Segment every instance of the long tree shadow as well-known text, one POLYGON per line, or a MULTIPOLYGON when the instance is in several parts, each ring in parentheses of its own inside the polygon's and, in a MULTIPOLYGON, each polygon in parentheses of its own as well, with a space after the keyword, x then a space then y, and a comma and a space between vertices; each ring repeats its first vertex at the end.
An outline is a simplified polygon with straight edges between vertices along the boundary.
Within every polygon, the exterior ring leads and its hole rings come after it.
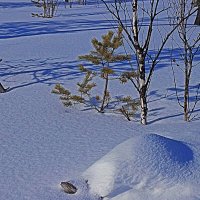
MULTIPOLYGON (((181 116, 183 116, 183 112, 181 113, 175 114, 162 117, 157 118, 148 122, 148 124, 152 124, 156 122, 171 118, 175 118, 181 116)), ((192 120, 192 121, 196 121, 200 119, 199 117, 194 117, 192 120)), ((200 110, 200 109, 198 109, 194 111, 193 114, 198 113, 200 110)))
POLYGON ((33 4, 30 2, 0 2, 0 9, 13 9, 18 8, 29 7, 33 4))
POLYGON ((55 34, 66 33, 71 33, 87 31, 100 30, 104 30, 113 28, 111 24, 116 24, 116 28, 117 26, 116 22, 112 21, 113 22, 106 20, 97 20, 75 19, 77 20, 71 20, 53 21, 49 21, 21 22, 16 22, 2 23, 0 27, 0 39, 19 38, 19 37, 45 35, 55 34))
MULTIPOLYGON (((78 14, 75 10, 71 9, 69 15, 64 12, 60 15, 62 17, 56 17, 52 19, 43 19, 20 22, 8 22, 0 24, 0 39, 5 39, 22 37, 27 36, 44 35, 64 33, 71 33, 87 31, 100 30, 113 29, 113 27, 117 27, 118 25, 117 21, 110 18, 109 20, 107 16, 102 19, 98 21, 99 15, 108 15, 108 11, 102 10, 104 11, 98 11, 96 8, 92 13, 90 9, 86 9, 88 10, 78 14)), ((13 6, 13 8, 24 4, 23 2, 19 3, 12 3, 3 3, 4 6, 13 6)), ((166 17, 162 17, 157 20, 161 23, 161 27, 165 25, 166 17)), ((131 20, 124 19, 123 22, 127 27, 131 25, 131 20)), ((148 26, 149 20, 144 18, 142 26, 148 26)), ((27 4, 27 6, 29 5, 31 4, 27 4)))
POLYGON ((52 19, 52 20, 37 21, 27 22, 11 22, 1 23, 0 26, 0 39, 3 39, 16 38, 28 36, 56 34, 65 33, 85 32, 86 31, 106 30, 111 29, 118 27, 117 21, 113 20, 109 20, 107 19, 101 20, 91 19, 93 20, 87 19, 66 19, 61 21, 59 20, 52 19))
POLYGON ((0 74, 1 80, 10 84, 11 84, 10 90, 12 90, 23 87, 33 85, 39 83, 41 83, 49 85, 55 84, 56 82, 63 83, 67 80, 73 79, 78 77, 81 75, 80 71, 78 67, 78 62, 76 61, 67 61, 62 58, 57 58, 53 59, 44 59, 46 60, 38 59, 32 59, 21 61, 23 60, 3 61, 0 68, 0 74))

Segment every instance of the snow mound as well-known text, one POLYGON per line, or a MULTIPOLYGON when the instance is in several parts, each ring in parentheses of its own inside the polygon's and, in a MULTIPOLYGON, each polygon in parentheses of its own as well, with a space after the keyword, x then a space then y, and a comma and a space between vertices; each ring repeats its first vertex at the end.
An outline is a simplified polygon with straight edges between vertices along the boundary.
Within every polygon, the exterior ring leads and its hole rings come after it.
POLYGON ((199 185, 199 160, 195 159, 195 148, 192 146, 180 141, 175 140, 155 134, 146 134, 129 139, 116 147, 110 152, 94 164, 83 173, 83 177, 89 181, 90 188, 90 192, 111 199, 124 199, 128 200, 134 198, 138 200, 157 199, 194 199, 198 198, 194 195, 200 195, 198 189, 199 185))

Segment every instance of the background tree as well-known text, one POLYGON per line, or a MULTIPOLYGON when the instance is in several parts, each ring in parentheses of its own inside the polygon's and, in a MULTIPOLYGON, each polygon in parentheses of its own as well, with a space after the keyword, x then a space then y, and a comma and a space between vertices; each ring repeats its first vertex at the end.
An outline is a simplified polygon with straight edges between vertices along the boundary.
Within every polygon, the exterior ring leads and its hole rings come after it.
POLYGON ((32 16, 42 17, 46 18, 50 18, 54 17, 56 10, 58 6, 58 0, 31 0, 32 3, 37 7, 42 8, 43 12, 42 14, 38 14, 32 13, 32 16))
POLYGON ((194 26, 190 22, 190 18, 185 17, 189 15, 193 12, 193 6, 189 0, 181 0, 177 1, 173 0, 171 8, 173 7, 172 12, 176 14, 176 16, 172 22, 174 24, 179 24, 177 30, 180 41, 177 41, 173 40, 173 42, 181 51, 178 60, 175 58, 173 58, 173 62, 184 72, 184 90, 183 99, 184 99, 183 103, 181 102, 180 97, 179 95, 178 97, 177 83, 175 75, 175 71, 173 65, 172 68, 174 77, 174 81, 176 89, 177 98, 179 105, 183 108, 184 112, 184 120, 186 121, 190 121, 191 119, 192 113, 193 113, 198 101, 199 101, 199 95, 198 95, 200 87, 200 82, 198 88, 197 86, 197 91, 194 103, 195 104, 191 105, 190 92, 189 88, 190 88, 192 76, 192 72, 196 64, 194 61, 196 57, 200 54, 200 38, 199 27, 194 26))

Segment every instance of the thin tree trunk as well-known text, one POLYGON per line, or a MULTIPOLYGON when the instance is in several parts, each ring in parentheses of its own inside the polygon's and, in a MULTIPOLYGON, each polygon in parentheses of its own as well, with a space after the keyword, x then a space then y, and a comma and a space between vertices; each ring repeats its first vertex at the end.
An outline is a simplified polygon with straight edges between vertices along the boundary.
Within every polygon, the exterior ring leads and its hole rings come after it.
POLYGON ((140 97, 141 111, 141 124, 146 125, 147 123, 147 110, 148 112, 147 104, 146 95, 146 91, 145 87, 147 86, 143 86, 140 93, 140 97))
POLYGON ((145 76, 145 59, 142 52, 138 55, 139 69, 139 79, 140 97, 141 113, 141 124, 146 125, 147 123, 147 111, 148 111, 147 107, 146 92, 147 92, 145 76))
POLYGON ((104 93, 102 103, 100 110, 100 112, 103 112, 105 107, 105 103, 107 95, 108 89, 107 91, 108 87, 108 82, 109 78, 108 80, 108 74, 106 74, 105 81, 106 81, 105 84, 104 93))
POLYGON ((190 104, 189 95, 189 91, 190 81, 193 65, 193 55, 192 50, 189 46, 188 48, 188 52, 186 49, 185 54, 189 56, 185 56, 185 86, 184 91, 185 89, 184 94, 184 120, 186 121, 190 121, 190 107, 189 102, 190 104))
POLYGON ((188 117, 189 113, 188 111, 189 107, 188 109, 189 105, 188 107, 189 93, 189 82, 188 71, 186 67, 185 72, 185 82, 184 97, 184 119, 185 121, 189 121, 189 115, 188 117))

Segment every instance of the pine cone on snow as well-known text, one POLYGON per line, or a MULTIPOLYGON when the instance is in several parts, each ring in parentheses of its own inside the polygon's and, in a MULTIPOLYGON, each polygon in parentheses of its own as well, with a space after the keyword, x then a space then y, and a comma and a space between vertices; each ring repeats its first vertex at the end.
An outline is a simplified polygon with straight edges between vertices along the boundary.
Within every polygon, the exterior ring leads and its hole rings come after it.
POLYGON ((71 194, 75 194, 77 192, 77 188, 72 184, 69 182, 61 182, 61 184, 60 184, 62 188, 63 188, 66 193, 71 194))

